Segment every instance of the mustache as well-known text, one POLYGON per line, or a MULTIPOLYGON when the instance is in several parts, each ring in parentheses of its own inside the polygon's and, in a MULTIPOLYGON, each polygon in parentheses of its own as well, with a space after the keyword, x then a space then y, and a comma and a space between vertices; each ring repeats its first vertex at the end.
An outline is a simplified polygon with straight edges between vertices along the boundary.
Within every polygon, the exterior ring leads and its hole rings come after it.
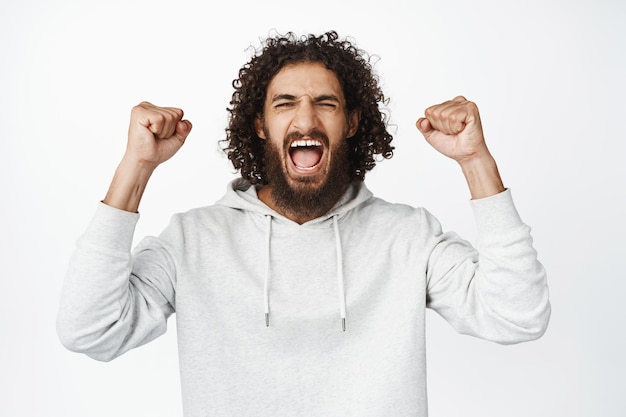
POLYGON ((305 138, 309 138, 313 139, 318 140, 327 148, 329 147, 329 140, 326 134, 319 130, 313 130, 306 135, 299 132, 292 132, 287 135, 284 139, 284 146, 288 149, 290 145, 293 141, 305 138))

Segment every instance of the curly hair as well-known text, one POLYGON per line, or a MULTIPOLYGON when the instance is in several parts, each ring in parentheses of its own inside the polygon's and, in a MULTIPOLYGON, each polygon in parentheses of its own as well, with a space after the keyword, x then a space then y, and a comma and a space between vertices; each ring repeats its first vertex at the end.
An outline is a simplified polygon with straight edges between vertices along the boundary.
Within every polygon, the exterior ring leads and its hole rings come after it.
POLYGON ((311 34, 299 38, 292 32, 266 39, 263 48, 246 64, 239 70, 238 77, 232 84, 235 90, 230 101, 229 122, 226 132, 224 151, 236 170, 240 170, 241 176, 254 184, 267 184, 264 162, 265 141, 256 136, 255 120, 263 115, 267 87, 272 79, 285 65, 303 62, 320 62, 336 74, 345 96, 347 115, 357 109, 361 112, 357 134, 348 139, 348 151, 350 175, 351 180, 364 180, 365 172, 375 168, 377 154, 387 159, 393 156, 392 136, 387 130, 387 116, 378 105, 386 105, 388 101, 378 84, 378 79, 371 66, 369 56, 347 40, 340 40, 335 30, 319 36, 311 34))

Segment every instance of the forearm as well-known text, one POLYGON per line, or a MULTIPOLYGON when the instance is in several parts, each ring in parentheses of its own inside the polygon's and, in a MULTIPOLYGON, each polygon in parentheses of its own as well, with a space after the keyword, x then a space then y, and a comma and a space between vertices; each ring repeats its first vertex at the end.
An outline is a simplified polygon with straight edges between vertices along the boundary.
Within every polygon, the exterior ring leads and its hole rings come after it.
POLYGON ((110 186, 103 203, 116 208, 130 212, 137 213, 142 196, 154 168, 150 166, 140 164, 126 157, 119 163, 110 186))
POLYGON ((461 167, 469 188, 471 197, 474 200, 495 195, 505 190, 504 186, 495 161, 493 157, 487 152, 485 155, 467 160, 459 163, 461 167))

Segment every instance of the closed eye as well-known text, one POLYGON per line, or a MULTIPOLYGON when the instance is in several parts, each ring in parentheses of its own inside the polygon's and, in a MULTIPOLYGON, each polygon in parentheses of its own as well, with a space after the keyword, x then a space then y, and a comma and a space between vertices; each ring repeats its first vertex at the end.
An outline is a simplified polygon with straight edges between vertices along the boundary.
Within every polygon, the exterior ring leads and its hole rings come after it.
POLYGON ((330 109, 334 109, 333 110, 337 108, 340 102, 338 98, 334 95, 322 95, 315 98, 315 103, 319 106, 330 109))
POLYGON ((286 108, 294 106, 294 103, 292 102, 281 102, 274 104, 274 107, 277 108, 286 108))

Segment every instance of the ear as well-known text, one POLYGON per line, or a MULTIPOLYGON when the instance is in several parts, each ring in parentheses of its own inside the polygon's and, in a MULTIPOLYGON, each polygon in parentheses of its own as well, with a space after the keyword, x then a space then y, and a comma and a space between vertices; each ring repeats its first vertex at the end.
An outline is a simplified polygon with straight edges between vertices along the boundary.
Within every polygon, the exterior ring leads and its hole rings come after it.
POLYGON ((261 115, 257 115, 255 119, 254 124, 257 136, 262 139, 267 139, 263 127, 263 123, 264 125, 261 115))
POLYGON ((347 138, 350 138, 355 135, 357 131, 359 126, 360 116, 361 114, 359 109, 355 109, 349 114, 348 119, 348 129, 347 138))

